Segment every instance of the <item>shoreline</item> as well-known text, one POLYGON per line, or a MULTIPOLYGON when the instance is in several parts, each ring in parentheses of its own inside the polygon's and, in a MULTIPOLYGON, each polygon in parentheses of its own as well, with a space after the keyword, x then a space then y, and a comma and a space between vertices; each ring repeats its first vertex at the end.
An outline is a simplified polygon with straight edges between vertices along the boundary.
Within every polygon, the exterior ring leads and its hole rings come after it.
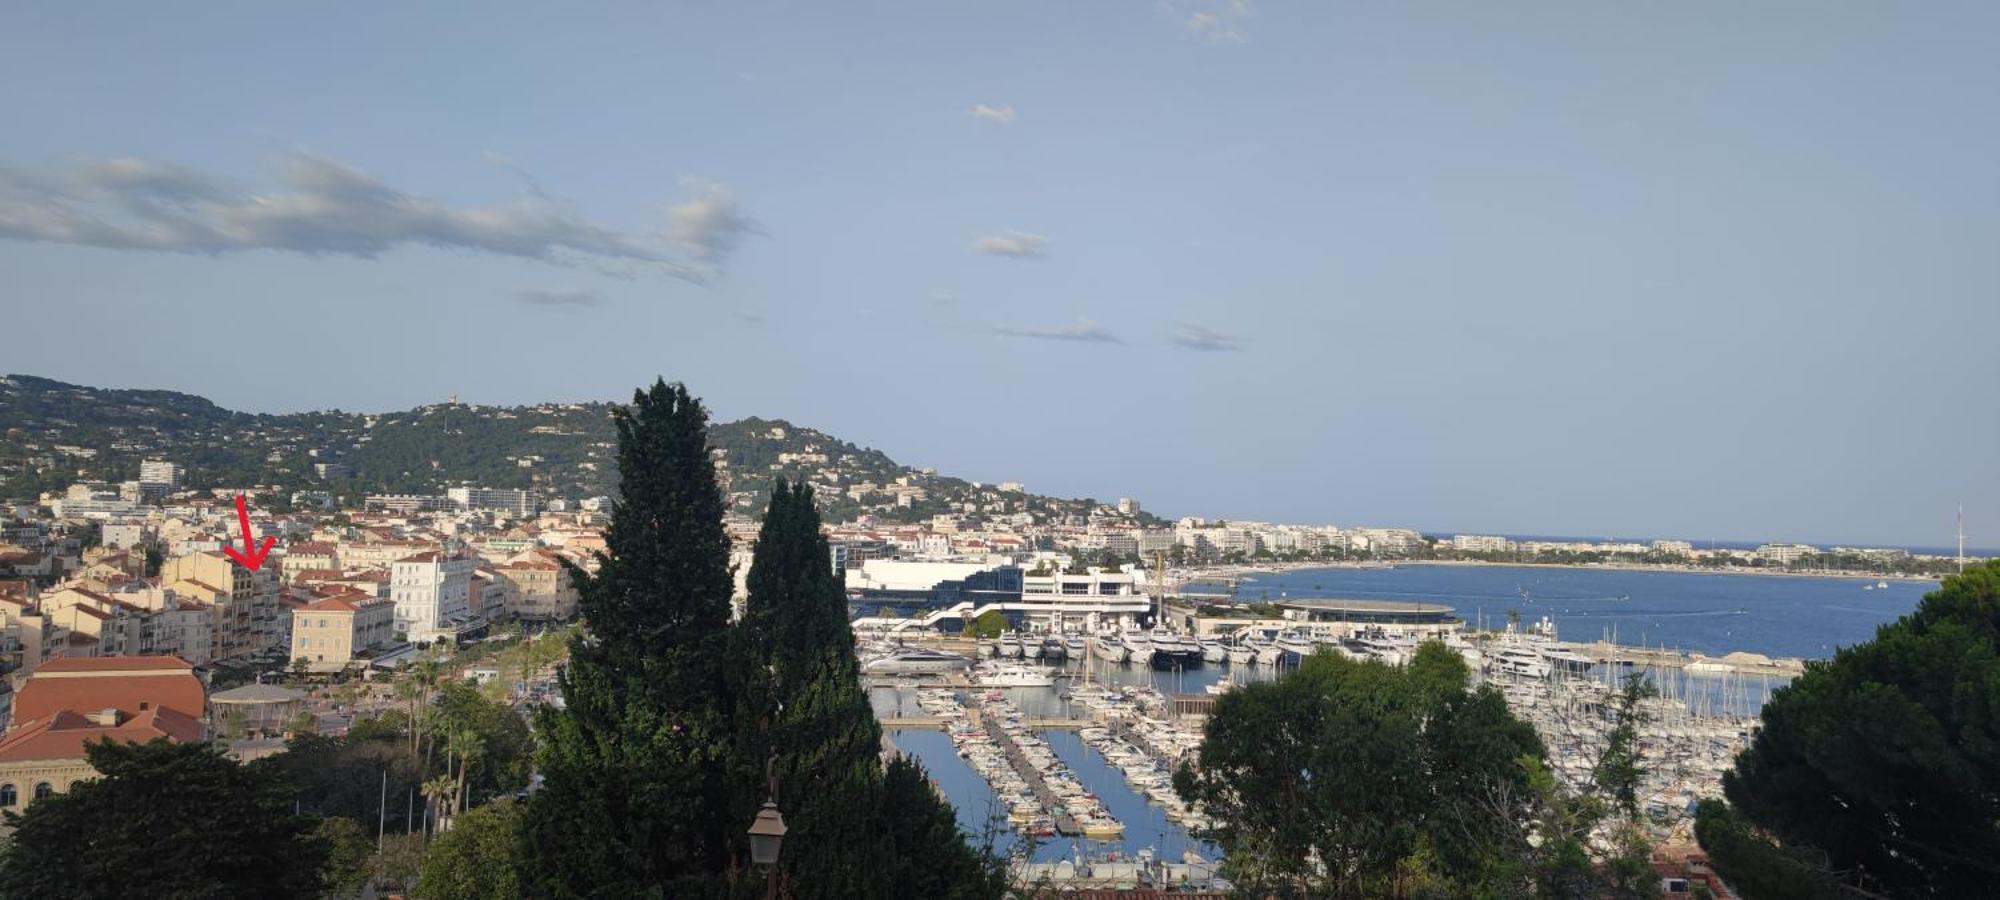
POLYGON ((1647 572, 1698 575, 1739 575, 1761 577, 1824 579, 1874 582, 1879 581, 1938 583, 1943 579, 1934 576, 1827 571, 1793 571, 1747 568, 1721 569, 1702 567, 1643 564, 1585 564, 1529 562, 1502 562, 1479 560, 1386 560, 1348 563, 1308 562, 1281 562, 1193 568, 1175 580, 1181 585, 1211 583, 1208 579, 1230 579, 1253 575, 1282 575, 1305 571, 1386 569, 1407 566, 1512 568, 1596 571, 1647 572))

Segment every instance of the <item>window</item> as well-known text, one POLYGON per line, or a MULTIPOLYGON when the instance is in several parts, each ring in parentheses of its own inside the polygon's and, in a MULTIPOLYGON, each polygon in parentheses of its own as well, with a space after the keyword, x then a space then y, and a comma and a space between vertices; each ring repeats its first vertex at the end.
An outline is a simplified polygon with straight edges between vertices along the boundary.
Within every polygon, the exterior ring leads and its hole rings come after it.
POLYGON ((10 808, 16 805, 18 801, 18 792, 16 786, 11 783, 0 785, 0 808, 10 808))
POLYGON ((51 784, 47 782, 40 782, 35 786, 34 793, 34 799, 39 800, 47 797, 53 794, 53 789, 51 784))

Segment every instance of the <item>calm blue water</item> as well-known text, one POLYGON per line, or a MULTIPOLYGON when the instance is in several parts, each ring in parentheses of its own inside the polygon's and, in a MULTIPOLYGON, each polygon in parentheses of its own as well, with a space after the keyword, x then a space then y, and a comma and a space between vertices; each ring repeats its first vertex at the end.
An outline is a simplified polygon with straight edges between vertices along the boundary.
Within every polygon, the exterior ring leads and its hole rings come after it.
POLYGON ((1619 570, 1410 565, 1387 569, 1319 569, 1253 577, 1238 587, 1239 600, 1308 600, 1314 597, 1393 600, 1449 605, 1472 626, 1483 618, 1490 628, 1504 627, 1508 610, 1518 610, 1525 623, 1549 616, 1565 640, 1592 642, 1615 628, 1617 642, 1691 650, 1713 655, 1742 650, 1774 656, 1817 658, 1830 656, 1834 649, 1873 638, 1876 627, 1910 612, 1935 583, 1890 581, 1886 588, 1869 590, 1857 579, 1785 577, 1619 570))

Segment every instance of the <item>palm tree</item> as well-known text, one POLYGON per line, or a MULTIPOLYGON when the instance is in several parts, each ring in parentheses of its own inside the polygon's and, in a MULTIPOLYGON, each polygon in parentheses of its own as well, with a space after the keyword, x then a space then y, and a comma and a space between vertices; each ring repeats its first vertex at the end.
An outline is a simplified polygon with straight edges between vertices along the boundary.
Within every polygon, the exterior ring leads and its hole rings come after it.
POLYGON ((442 824, 440 805, 450 799, 457 791, 457 782, 448 776, 440 776, 424 782, 422 786, 422 793, 426 800, 426 835, 434 833, 436 824, 442 824))

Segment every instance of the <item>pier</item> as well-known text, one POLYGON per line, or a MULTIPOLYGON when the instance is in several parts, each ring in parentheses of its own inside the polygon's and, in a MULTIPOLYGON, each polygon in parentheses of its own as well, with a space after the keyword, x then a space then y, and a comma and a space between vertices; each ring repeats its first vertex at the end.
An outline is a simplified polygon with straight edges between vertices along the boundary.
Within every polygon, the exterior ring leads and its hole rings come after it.
POLYGON ((1009 734, 998 723, 988 719, 983 722, 986 733, 1006 757, 1017 773, 1025 782, 1044 809, 1048 811, 1058 834, 1065 837, 1082 836, 1082 829, 1071 815, 1059 811, 1065 804, 1048 786, 1041 772, 1028 760, 1009 734))

